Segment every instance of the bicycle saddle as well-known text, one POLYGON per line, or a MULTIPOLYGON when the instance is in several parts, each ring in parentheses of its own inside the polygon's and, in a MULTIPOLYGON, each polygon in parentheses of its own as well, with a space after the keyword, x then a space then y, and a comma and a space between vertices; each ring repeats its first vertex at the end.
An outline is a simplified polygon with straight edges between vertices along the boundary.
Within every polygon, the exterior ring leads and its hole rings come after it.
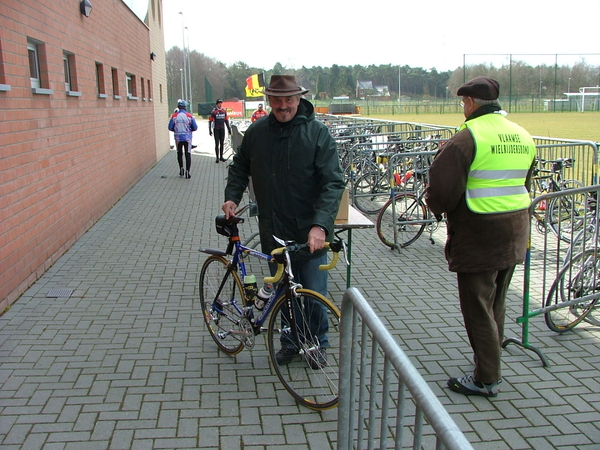
POLYGON ((220 214, 215 219, 215 224, 217 233, 222 235, 228 237, 234 236, 238 234, 237 225, 239 223, 243 223, 244 221, 243 217, 233 216, 229 217, 229 219, 226 219, 224 214, 220 214))

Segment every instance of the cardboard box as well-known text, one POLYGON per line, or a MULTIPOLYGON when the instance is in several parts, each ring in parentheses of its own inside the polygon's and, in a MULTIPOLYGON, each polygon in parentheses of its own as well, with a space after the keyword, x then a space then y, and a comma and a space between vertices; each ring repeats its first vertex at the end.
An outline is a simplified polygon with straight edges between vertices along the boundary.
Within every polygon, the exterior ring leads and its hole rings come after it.
POLYGON ((337 220, 346 220, 346 222, 349 218, 349 189, 346 187, 343 193, 340 204, 336 219, 337 220))

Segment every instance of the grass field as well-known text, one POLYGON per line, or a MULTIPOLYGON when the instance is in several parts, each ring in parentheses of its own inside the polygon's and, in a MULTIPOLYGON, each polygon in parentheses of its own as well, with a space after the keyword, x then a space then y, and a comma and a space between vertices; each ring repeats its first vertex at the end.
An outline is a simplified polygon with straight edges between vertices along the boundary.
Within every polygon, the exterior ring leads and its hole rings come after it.
MULTIPOLYGON (((532 136, 559 138, 569 139, 588 140, 595 142, 600 142, 600 112, 590 112, 580 113, 575 112, 571 113, 516 113, 507 115, 510 120, 524 127, 532 136)), ((464 120, 464 116, 460 114, 399 114, 394 115, 380 115, 372 117, 401 122, 415 122, 438 125, 459 126, 464 120)))

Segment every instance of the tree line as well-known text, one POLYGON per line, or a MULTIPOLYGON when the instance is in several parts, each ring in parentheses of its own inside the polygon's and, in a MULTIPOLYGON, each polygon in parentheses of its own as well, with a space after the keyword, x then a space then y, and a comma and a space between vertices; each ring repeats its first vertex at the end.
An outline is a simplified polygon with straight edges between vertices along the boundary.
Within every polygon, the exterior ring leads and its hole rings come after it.
MULTIPOLYGON (((191 100, 195 109, 197 103, 212 102, 218 98, 232 98, 245 99, 246 78, 253 74, 264 73, 267 84, 272 74, 291 74, 296 76, 298 83, 310 90, 310 94, 326 99, 341 96, 356 97, 356 81, 371 81, 374 86, 387 86, 390 94, 390 100, 397 100, 399 95, 403 98, 416 99, 430 98, 435 99, 454 98, 458 87, 465 81, 479 75, 485 75, 497 79, 501 86, 501 95, 508 95, 509 89, 512 96, 525 96, 545 98, 561 98, 564 92, 577 92, 581 86, 600 86, 600 68, 586 63, 583 59, 574 65, 530 65, 523 61, 517 61, 499 67, 489 64, 472 64, 449 71, 397 65, 343 66, 334 64, 330 67, 302 67, 298 69, 288 68, 277 62, 272 69, 252 67, 241 61, 228 66, 217 60, 194 50, 189 53, 191 80, 191 100)), ((177 46, 167 51, 166 57, 168 98, 173 107, 184 91, 182 87, 183 50, 177 46)))

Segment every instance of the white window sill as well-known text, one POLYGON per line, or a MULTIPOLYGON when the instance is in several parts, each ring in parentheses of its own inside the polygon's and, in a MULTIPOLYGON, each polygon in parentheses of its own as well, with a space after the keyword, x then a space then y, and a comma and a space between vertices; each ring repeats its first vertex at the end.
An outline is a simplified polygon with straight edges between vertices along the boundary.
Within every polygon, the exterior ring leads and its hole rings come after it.
POLYGON ((54 93, 54 89, 36 88, 35 87, 31 89, 33 94, 46 95, 51 95, 54 93))

